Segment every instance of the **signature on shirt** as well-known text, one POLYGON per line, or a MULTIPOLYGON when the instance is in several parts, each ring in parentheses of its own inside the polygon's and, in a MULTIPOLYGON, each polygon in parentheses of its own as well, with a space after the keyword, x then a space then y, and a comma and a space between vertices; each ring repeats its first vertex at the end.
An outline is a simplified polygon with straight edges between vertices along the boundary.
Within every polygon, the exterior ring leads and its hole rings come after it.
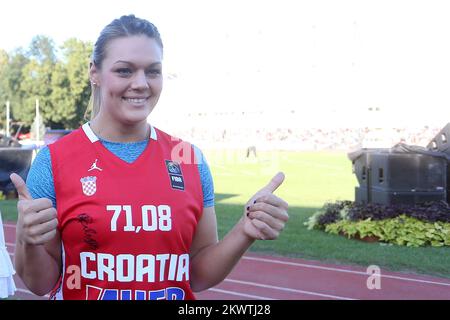
POLYGON ((98 246, 98 242, 94 239, 94 235, 98 233, 93 229, 88 226, 93 222, 92 216, 91 218, 87 213, 83 213, 78 215, 78 222, 80 222, 83 228, 84 236, 84 242, 89 245, 90 249, 97 250, 99 245, 98 246))

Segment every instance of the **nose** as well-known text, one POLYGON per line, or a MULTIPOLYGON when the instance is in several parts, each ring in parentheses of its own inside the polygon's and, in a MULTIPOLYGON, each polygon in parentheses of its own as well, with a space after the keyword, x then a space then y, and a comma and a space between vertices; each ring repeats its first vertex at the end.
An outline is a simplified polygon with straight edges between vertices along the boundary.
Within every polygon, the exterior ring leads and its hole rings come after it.
POLYGON ((133 79, 132 86, 131 84, 132 89, 137 90, 148 89, 149 87, 149 83, 144 71, 138 70, 140 71, 136 72, 135 76, 133 79))

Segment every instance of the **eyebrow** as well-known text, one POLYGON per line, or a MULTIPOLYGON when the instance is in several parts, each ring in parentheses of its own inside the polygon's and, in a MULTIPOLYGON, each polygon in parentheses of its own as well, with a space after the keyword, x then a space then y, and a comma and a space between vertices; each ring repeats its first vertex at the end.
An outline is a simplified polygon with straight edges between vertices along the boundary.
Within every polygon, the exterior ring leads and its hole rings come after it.
MULTIPOLYGON (((133 66, 134 66, 136 65, 131 62, 122 60, 119 60, 114 63, 115 64, 122 63, 129 64, 133 66)), ((158 65, 162 65, 162 63, 160 62, 155 62, 151 64, 150 63, 149 67, 153 67, 158 65)))

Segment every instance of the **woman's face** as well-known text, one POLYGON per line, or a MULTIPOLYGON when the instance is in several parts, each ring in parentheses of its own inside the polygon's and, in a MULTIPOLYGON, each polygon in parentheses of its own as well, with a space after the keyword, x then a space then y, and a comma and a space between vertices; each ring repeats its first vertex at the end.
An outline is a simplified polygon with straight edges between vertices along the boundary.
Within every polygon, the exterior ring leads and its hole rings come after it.
POLYGON ((161 94, 163 80, 162 77, 162 50, 155 40, 144 35, 133 36, 118 38, 111 41, 107 44, 106 51, 106 55, 99 69, 94 66, 91 69, 91 80, 99 86, 101 91, 101 101, 100 116, 106 116, 111 120, 128 125, 136 124, 145 120, 154 108, 161 94))

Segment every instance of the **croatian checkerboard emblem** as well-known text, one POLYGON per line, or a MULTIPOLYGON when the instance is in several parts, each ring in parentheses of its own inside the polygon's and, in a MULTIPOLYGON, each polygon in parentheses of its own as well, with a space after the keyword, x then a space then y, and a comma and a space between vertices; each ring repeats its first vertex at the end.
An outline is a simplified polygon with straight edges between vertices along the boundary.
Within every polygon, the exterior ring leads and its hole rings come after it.
POLYGON ((96 181, 97 177, 93 176, 88 176, 80 179, 81 185, 82 183, 82 189, 83 193, 87 196, 91 196, 95 194, 97 189, 96 186, 96 181))

